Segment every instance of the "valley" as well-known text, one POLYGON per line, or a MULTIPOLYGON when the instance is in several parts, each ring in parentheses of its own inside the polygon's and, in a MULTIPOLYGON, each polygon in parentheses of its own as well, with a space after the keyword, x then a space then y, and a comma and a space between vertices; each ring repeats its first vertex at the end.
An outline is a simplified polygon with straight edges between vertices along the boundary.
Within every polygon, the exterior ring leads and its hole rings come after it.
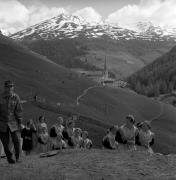
MULTIPOLYGON (((113 124, 122 125, 127 114, 133 114, 138 122, 151 119, 159 114, 161 110, 161 103, 143 96, 137 94, 127 89, 117 88, 119 89, 110 88, 105 86, 101 88, 93 89, 86 94, 79 102, 79 106, 70 106, 70 104, 75 104, 76 98, 84 92, 84 90, 92 86, 96 86, 97 83, 64 67, 54 63, 45 57, 31 51, 25 47, 2 35, 0 37, 0 66, 1 70, 0 72, 1 90, 5 79, 12 79, 15 83, 15 89, 23 100, 30 98, 37 94, 40 97, 46 101, 45 107, 50 103, 55 106, 60 103, 65 105, 59 107, 90 118, 93 120, 82 123, 85 121, 79 121, 77 125, 84 129, 88 130, 90 132, 90 136, 93 140, 96 147, 101 147, 101 141, 106 131, 106 127, 113 124), (106 125, 97 125, 97 121, 106 125)), ((174 127, 175 121, 176 109, 166 104, 163 115, 153 123, 153 129, 157 135, 157 139, 154 148, 155 152, 169 153, 173 153, 176 151, 174 142, 170 143, 170 137, 175 137, 176 135, 175 131, 170 130, 174 127)), ((49 128, 54 123, 59 111, 55 111, 51 108, 43 108, 30 103, 24 104, 24 119, 33 118, 37 123, 38 116, 42 114, 46 115, 49 128)))
POLYGON ((32 50, 47 57, 55 62, 68 68, 80 68, 84 70, 103 70, 105 57, 107 61, 109 71, 115 75, 117 79, 124 79, 152 62, 159 57, 168 51, 174 46, 176 38, 175 31, 174 29, 164 29, 154 26, 151 22, 144 23, 140 22, 135 25, 136 29, 126 29, 117 25, 112 25, 105 22, 93 23, 88 23, 78 16, 61 14, 61 15, 52 18, 37 24, 14 34, 10 35, 10 37, 17 41, 21 42, 32 50))

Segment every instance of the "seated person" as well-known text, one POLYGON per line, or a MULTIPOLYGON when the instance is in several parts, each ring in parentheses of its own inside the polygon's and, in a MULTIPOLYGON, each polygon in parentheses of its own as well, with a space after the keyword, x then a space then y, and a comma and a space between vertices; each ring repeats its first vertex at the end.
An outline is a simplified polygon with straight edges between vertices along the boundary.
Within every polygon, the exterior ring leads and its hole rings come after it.
POLYGON ((63 138, 62 134, 57 134, 57 136, 51 143, 51 149, 53 150, 57 150, 66 149, 67 148, 67 144, 66 143, 62 138, 63 138))
POLYGON ((21 132, 21 136, 23 140, 22 146, 22 150, 24 151, 26 155, 29 155, 30 154, 32 149, 33 149, 33 141, 32 136, 33 138, 33 133, 37 132, 36 131, 36 129, 32 119, 30 120, 26 123, 26 127, 23 128, 21 132))
POLYGON ((38 141, 39 143, 43 144, 47 144, 48 139, 49 137, 48 132, 48 128, 46 123, 45 122, 45 117, 44 116, 40 116, 39 118, 39 122, 37 126, 38 141))
POLYGON ((44 116, 40 116, 39 118, 39 122, 37 126, 37 130, 38 142, 38 151, 41 152, 45 152, 49 149, 48 148, 49 137, 47 123, 46 125, 44 116))
POLYGON ((48 132, 46 128, 43 128, 41 132, 43 133, 38 134, 38 142, 41 144, 46 145, 48 143, 49 137, 48 132))
POLYGON ((54 129, 55 129, 57 135, 58 134, 62 134, 62 133, 64 129, 63 122, 63 118, 62 117, 58 117, 57 119, 57 123, 51 127, 54 129))
POLYGON ((73 147, 76 148, 81 148, 81 147, 83 140, 81 136, 82 132, 83 131, 79 128, 76 128, 72 137, 71 138, 72 144, 73 142, 73 147))
POLYGON ((126 115, 126 120, 125 124, 120 127, 118 133, 117 135, 116 133, 116 140, 119 140, 120 143, 125 144, 129 147, 128 148, 132 149, 136 149, 135 144, 135 139, 138 132, 138 130, 136 126, 133 124, 135 124, 135 120, 133 116, 132 115, 128 115, 127 117, 126 115))
POLYGON ((147 149, 151 152, 153 151, 151 147, 154 143, 154 134, 151 130, 151 125, 149 121, 144 121, 144 122, 138 125, 139 126, 139 130, 137 135, 136 138, 136 144, 145 148, 146 149, 147 149))
POLYGON ((83 131, 82 136, 82 148, 89 149, 93 148, 92 147, 92 142, 88 137, 88 132, 87 131, 83 131))
POLYGON ((66 126, 63 131, 62 133, 63 137, 63 138, 67 143, 69 146, 73 147, 74 145, 72 139, 72 138, 74 134, 75 129, 74 125, 75 127, 74 121, 69 121, 66 125, 66 126))
POLYGON ((118 130, 118 127, 117 126, 114 126, 110 127, 110 128, 107 133, 107 134, 103 139, 102 143, 104 148, 111 149, 117 149, 118 147, 118 143, 115 139, 116 134, 118 130))
POLYGON ((62 117, 58 117, 57 119, 57 123, 51 127, 50 132, 50 138, 51 144, 55 144, 55 142, 57 138, 57 136, 63 133, 64 127, 62 124, 63 124, 63 118, 62 117))

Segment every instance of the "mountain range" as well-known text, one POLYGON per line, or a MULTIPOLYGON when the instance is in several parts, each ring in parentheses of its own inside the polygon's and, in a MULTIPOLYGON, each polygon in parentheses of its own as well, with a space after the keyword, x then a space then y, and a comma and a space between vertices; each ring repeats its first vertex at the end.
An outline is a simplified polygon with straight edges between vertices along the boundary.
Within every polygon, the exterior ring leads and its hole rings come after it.
POLYGON ((132 29, 128 29, 121 27, 116 24, 109 24, 106 22, 93 23, 89 23, 79 16, 62 14, 52 18, 43 22, 30 27, 26 29, 9 36, 13 38, 20 40, 25 39, 32 40, 41 39, 41 38, 46 40, 50 39, 59 38, 59 39, 70 38, 84 37, 89 38, 99 38, 103 36, 106 36, 112 39, 119 40, 128 40, 139 39, 153 41, 167 41, 172 40, 170 41, 176 40, 176 29, 165 29, 158 26, 154 26, 151 22, 139 22, 134 25, 132 29))
POLYGON ((124 79, 153 61, 168 51, 174 46, 176 38, 175 33, 175 29, 164 29, 155 26, 149 22, 141 22, 131 25, 132 29, 127 29, 116 25, 108 24, 107 22, 91 23, 87 23, 85 20, 78 16, 61 14, 60 15, 44 21, 12 35, 10 37, 22 43, 32 50, 47 57, 56 63, 70 68, 80 68, 86 70, 90 70, 103 69, 105 58, 107 59, 108 70, 118 79, 124 79))

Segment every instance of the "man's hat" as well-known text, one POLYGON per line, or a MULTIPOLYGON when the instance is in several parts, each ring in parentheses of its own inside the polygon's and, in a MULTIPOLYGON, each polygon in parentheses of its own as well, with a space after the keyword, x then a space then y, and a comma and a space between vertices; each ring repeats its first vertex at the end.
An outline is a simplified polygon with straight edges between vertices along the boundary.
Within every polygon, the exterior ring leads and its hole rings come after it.
POLYGON ((4 87, 13 87, 14 85, 14 83, 12 81, 8 80, 4 82, 4 87))

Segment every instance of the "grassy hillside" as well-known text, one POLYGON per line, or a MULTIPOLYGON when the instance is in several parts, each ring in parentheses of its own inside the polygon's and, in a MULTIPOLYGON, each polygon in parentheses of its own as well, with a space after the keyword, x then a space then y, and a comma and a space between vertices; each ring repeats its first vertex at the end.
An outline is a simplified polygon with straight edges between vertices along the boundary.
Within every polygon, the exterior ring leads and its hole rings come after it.
POLYGON ((88 70, 94 70, 99 69, 89 63, 86 63, 80 60, 79 57, 80 56, 85 56, 87 52, 87 47, 77 40, 71 39, 59 40, 61 39, 55 39, 53 40, 42 40, 28 41, 24 41, 22 42, 32 50, 47 57, 48 58, 60 65, 62 65, 68 68, 82 68, 88 70))
MULTIPOLYGON (((89 91, 87 95, 82 98, 79 105, 76 105, 76 98, 83 93, 86 88, 97 85, 89 80, 79 76, 65 68, 56 64, 42 56, 32 52, 27 49, 22 47, 9 39, 2 36, 0 36, 0 88, 2 89, 4 80, 11 79, 16 83, 16 90, 23 100, 27 100, 31 97, 36 94, 47 104, 53 104, 55 107, 58 102, 62 103, 60 107, 58 107, 58 112, 53 109, 45 107, 39 107, 29 102, 24 105, 24 118, 25 120, 30 117, 36 119, 41 113, 46 115, 49 126, 54 123, 57 115, 60 111, 60 109, 66 109, 72 112, 80 114, 91 118, 91 121, 84 119, 79 121, 77 125, 84 129, 88 129, 90 132, 90 136, 93 140, 96 147, 100 147, 102 138, 107 128, 111 124, 116 124, 121 125, 124 121, 126 114, 134 114, 136 121, 142 121, 146 119, 151 119, 159 115, 162 110, 162 105, 158 102, 139 95, 126 89, 112 89, 105 87, 98 87, 89 91)), ((175 149, 176 142, 172 142, 173 146, 170 146, 170 137, 176 137, 176 133, 169 130, 176 124, 175 117, 176 110, 168 106, 165 110, 162 119, 156 119, 157 124, 154 123, 154 130, 156 130, 157 138, 157 146, 155 146, 155 150, 166 153, 172 152, 176 152, 176 147, 175 149), (163 143, 163 135, 165 135, 164 146, 163 143), (170 115, 170 119, 166 118, 170 115), (166 127, 165 124, 169 124, 166 127), (168 146, 168 149, 164 148, 168 146)))
POLYGON ((24 41, 22 42, 34 51, 47 57, 57 63, 65 66, 71 68, 81 68, 89 70, 103 69, 104 65, 104 61, 105 57, 106 57, 109 70, 114 74, 115 74, 117 78, 123 78, 128 76, 132 74, 162 55, 173 47, 173 42, 167 42, 134 40, 124 40, 116 41, 118 40, 113 40, 107 37, 104 37, 96 39, 84 39, 79 38, 73 39, 65 39, 61 40, 57 39, 51 40, 24 41))
POLYGON ((168 180, 175 179, 176 164, 176 160, 175 156, 151 155, 145 153, 139 152, 122 152, 118 151, 98 150, 93 149, 89 151, 85 150, 69 150, 61 152, 57 155, 49 158, 44 158, 42 159, 35 155, 23 158, 23 162, 18 164, 9 166, 5 160, 1 160, 0 163, 1 180, 17 180, 21 179, 36 180, 56 180, 93 180, 114 180, 118 179, 123 180, 150 180, 168 180))
POLYGON ((123 40, 117 41, 106 38, 103 38, 99 39, 92 39, 81 42, 88 48, 88 53, 82 57, 82 60, 87 62, 100 68, 103 68, 104 64, 104 61, 105 57, 106 57, 109 70, 115 74, 117 78, 123 78, 128 76, 132 74, 145 66, 150 63, 158 57, 162 55, 173 47, 173 42, 159 42, 136 40, 123 40))
POLYGON ((129 76, 128 81, 131 85, 132 89, 133 89, 139 93, 142 94, 149 96, 158 96, 161 94, 171 93, 172 91, 176 89, 176 47, 173 48, 173 49, 164 55, 157 59, 152 63, 141 70, 130 77, 129 76))

